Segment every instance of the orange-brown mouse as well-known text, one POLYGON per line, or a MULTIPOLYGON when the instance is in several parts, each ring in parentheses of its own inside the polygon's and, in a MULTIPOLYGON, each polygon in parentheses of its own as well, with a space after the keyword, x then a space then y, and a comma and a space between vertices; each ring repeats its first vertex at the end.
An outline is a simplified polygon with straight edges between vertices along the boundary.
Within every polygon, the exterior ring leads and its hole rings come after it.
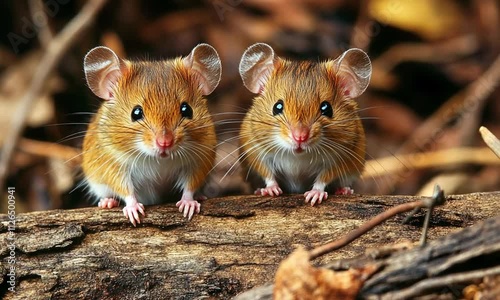
POLYGON ((176 188, 182 190, 182 198, 176 204, 185 217, 191 218, 195 212, 200 212, 200 204, 195 200, 193 195, 200 187, 214 164, 216 140, 214 125, 204 95, 210 94, 218 85, 221 75, 221 62, 215 49, 208 44, 200 44, 186 57, 160 61, 130 61, 119 58, 111 49, 104 47, 97 47, 89 51, 84 60, 84 68, 87 84, 94 94, 105 100, 89 125, 83 144, 83 168, 86 183, 91 194, 100 199, 98 207, 109 208, 118 206, 120 199, 125 201, 124 214, 133 224, 140 223, 140 214, 144 215, 144 204, 158 203, 159 192, 176 188))
POLYGON ((353 192, 350 186, 363 170, 365 161, 365 135, 358 112, 358 106, 354 99, 362 94, 368 86, 371 74, 371 62, 366 53, 359 49, 349 49, 336 59, 323 62, 291 61, 276 57, 273 50, 268 44, 258 43, 248 48, 242 56, 239 69, 244 85, 252 92, 257 94, 243 121, 240 132, 241 158, 244 165, 257 174, 265 181, 265 187, 257 190, 256 194, 277 196, 283 193, 304 193, 305 200, 313 205, 329 197, 324 188, 333 188, 337 194, 349 194, 353 192))

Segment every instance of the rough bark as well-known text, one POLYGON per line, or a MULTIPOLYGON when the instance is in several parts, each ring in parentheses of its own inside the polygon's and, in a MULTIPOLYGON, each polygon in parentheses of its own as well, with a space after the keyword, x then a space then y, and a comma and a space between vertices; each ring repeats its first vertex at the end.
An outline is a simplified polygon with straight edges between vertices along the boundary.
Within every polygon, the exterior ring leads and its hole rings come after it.
MULTIPOLYGON (((173 204, 147 207, 147 216, 136 229, 125 219, 120 209, 103 210, 96 208, 35 212, 17 215, 15 233, 16 285, 14 294, 7 290, 9 265, 8 215, 0 215, 0 249, 4 275, 0 286, 4 299, 157 299, 229 298, 250 288, 272 282, 279 263, 299 244, 311 248, 337 238, 389 207, 421 198, 406 196, 354 196, 333 196, 317 207, 311 207, 304 203, 302 196, 285 196, 277 198, 242 196, 211 199, 203 203, 202 213, 189 222, 184 219, 173 204)), ((435 208, 428 237, 433 240, 499 214, 500 208, 500 192, 449 196, 446 206, 435 208)), ((344 248, 315 260, 316 264, 325 264, 337 259, 347 259, 359 256, 369 249, 405 241, 418 242, 424 213, 418 213, 408 225, 400 224, 405 216, 399 216, 376 228, 344 248)))

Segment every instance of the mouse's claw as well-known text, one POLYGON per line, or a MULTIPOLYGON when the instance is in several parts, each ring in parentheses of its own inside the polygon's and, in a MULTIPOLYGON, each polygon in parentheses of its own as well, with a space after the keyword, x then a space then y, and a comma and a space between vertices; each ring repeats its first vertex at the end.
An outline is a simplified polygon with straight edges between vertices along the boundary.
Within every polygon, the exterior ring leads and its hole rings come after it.
POLYGON ((354 192, 355 191, 351 188, 349 187, 343 187, 336 189, 335 194, 336 195, 352 195, 354 192))
POLYGON ((328 197, 328 193, 324 191, 315 189, 311 190, 304 193, 306 203, 311 203, 311 206, 314 206, 317 202, 318 204, 320 203, 328 197))
POLYGON ((281 188, 277 185, 273 185, 258 189, 255 192, 256 196, 257 195, 267 196, 268 195, 273 197, 281 195, 283 192, 281 188))
POLYGON ((128 205, 123 208, 123 213, 125 217, 127 217, 134 226, 141 223, 139 213, 145 216, 145 212, 144 205, 141 203, 136 202, 135 204, 128 205))
POLYGON ((104 198, 99 201, 98 206, 100 208, 111 208, 118 207, 119 205, 119 201, 113 198, 104 198))
POLYGON ((183 213, 183 216, 188 218, 190 221, 195 213, 199 213, 201 209, 201 204, 195 200, 192 200, 182 199, 176 203, 176 207, 178 207, 180 212, 183 213))

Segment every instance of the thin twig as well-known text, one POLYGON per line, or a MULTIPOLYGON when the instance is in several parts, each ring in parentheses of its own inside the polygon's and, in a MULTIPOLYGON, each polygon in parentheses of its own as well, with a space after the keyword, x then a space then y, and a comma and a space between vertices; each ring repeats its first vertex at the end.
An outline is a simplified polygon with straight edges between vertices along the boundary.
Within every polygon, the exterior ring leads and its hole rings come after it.
POLYGON ((372 229, 378 225, 398 214, 410 211, 414 209, 419 207, 423 207, 423 201, 417 201, 399 205, 381 213, 359 227, 353 230, 343 237, 330 243, 318 247, 310 251, 310 258, 311 260, 328 253, 345 246, 359 237, 372 229))
POLYGON ((500 274, 500 266, 492 268, 454 274, 441 277, 431 278, 420 281, 412 286, 411 287, 394 292, 388 293, 383 295, 380 299, 409 299, 419 295, 427 290, 435 288, 440 288, 454 284, 461 283, 470 282, 474 280, 483 278, 487 276, 495 275, 500 274))
POLYGON ((41 0, 31 0, 28 1, 30 12, 32 17, 32 21, 36 23, 40 22, 39 18, 43 18, 43 22, 45 25, 38 27, 38 38, 43 49, 47 49, 51 42, 53 38, 53 33, 51 29, 49 24, 49 20, 45 11, 45 3, 41 0))
POLYGON ((21 138, 18 145, 18 149, 26 153, 39 156, 64 160, 66 162, 71 162, 72 165, 77 165, 81 163, 80 150, 72 147, 49 142, 39 141, 34 140, 25 138, 21 138))
POLYGON ((309 252, 309 259, 312 260, 326 254, 343 247, 347 245, 356 239, 374 228, 380 224, 393 217, 398 214, 413 210, 417 208, 428 207, 432 207, 436 205, 442 205, 444 202, 444 195, 438 199, 439 198, 434 197, 427 199, 402 204, 389 209, 380 214, 379 214, 372 219, 350 232, 345 236, 339 239, 314 249, 309 252))
POLYGON ((388 174, 397 174, 401 172, 427 168, 453 166, 459 164, 467 164, 490 165, 500 164, 500 162, 488 147, 476 148, 462 147, 464 148, 457 148, 447 149, 429 152, 408 154, 404 155, 399 155, 376 159, 367 161, 361 178, 371 178, 388 174))
MULTIPOLYGON (((380 224, 396 215, 402 213, 425 207, 430 208, 435 206, 444 204, 445 200, 444 194, 440 188, 437 185, 433 196, 429 198, 421 200, 403 204, 393 207, 388 210, 381 213, 357 228, 353 230, 343 237, 339 239, 311 250, 309 253, 311 260, 345 246, 356 239, 380 224)), ((424 232, 425 236, 426 232, 424 232)))
POLYGON ((424 222, 422 233, 420 241, 420 247, 425 247, 427 240, 427 235, 431 217, 435 206, 439 204, 441 204, 445 202, 444 192, 440 187, 439 185, 435 185, 434 192, 432 198, 434 201, 433 200, 428 208, 428 209, 424 222))
POLYGON ((446 63, 471 54, 478 50, 479 44, 476 37, 468 34, 437 43, 404 43, 398 44, 390 48, 374 60, 373 64, 376 69, 382 72, 390 72, 398 65, 406 61, 433 63, 446 63))
POLYGON ((14 112, 15 118, 12 118, 12 122, 5 139, 0 158, 0 186, 3 186, 6 178, 10 161, 18 140, 25 126, 25 121, 32 107, 35 100, 43 88, 48 77, 56 66, 62 55, 70 46, 70 45, 80 37, 82 31, 87 28, 97 13, 105 4, 106 0, 92 0, 87 2, 82 9, 65 27, 52 41, 46 50, 35 71, 32 82, 27 91, 20 100, 20 104, 16 112, 14 112))
POLYGON ((488 146, 495 154, 499 159, 500 157, 500 142, 493 133, 483 126, 481 126, 479 130, 483 140, 488 146))
MULTIPOLYGON (((437 205, 442 205, 445 201, 444 191, 440 187, 439 185, 435 185, 434 188, 432 199, 427 206, 428 210, 424 221, 422 233, 420 241, 420 247, 424 247, 426 245, 428 229, 430 222, 430 218, 433 212, 434 207, 437 205)), ((410 220, 422 207, 418 207, 413 209, 403 221, 403 224, 407 224, 410 220)))
POLYGON ((385 90, 393 89, 398 82, 392 71, 397 65, 407 61, 431 63, 436 63, 440 64, 445 63, 459 59, 471 54, 478 50, 479 44, 476 37, 472 35, 466 35, 436 43, 404 43, 398 44, 388 49, 372 62, 373 72, 372 79, 369 86, 385 90))

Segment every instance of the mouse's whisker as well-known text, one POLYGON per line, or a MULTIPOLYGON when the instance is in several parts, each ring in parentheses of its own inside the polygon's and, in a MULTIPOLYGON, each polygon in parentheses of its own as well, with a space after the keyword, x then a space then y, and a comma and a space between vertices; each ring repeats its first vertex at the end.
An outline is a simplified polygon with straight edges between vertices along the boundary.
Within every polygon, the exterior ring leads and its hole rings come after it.
POLYGON ((364 157, 362 157, 356 152, 341 144, 333 142, 329 144, 325 144, 327 148, 328 147, 334 147, 344 153, 347 158, 350 157, 357 161, 358 161, 359 164, 354 164, 354 165, 356 169, 357 173, 361 174, 363 170, 361 166, 361 170, 359 166, 359 165, 363 166, 364 164, 364 157))
POLYGON ((347 163, 344 158, 343 151, 339 149, 334 145, 328 144, 330 145, 323 145, 325 146, 320 148, 322 149, 324 155, 334 155, 334 159, 335 163, 332 166, 336 168, 338 173, 339 177, 345 181, 345 177, 347 172, 348 166, 347 168, 347 163), (326 151, 327 149, 331 151, 326 151))
POLYGON ((334 149, 346 155, 341 155, 343 156, 352 157, 362 165, 364 164, 364 158, 352 150, 345 146, 339 143, 333 141, 329 143, 326 143, 326 142, 322 145, 333 150, 334 149))
POLYGON ((372 109, 385 108, 389 108, 392 106, 390 105, 378 105, 376 106, 362 107, 361 109, 361 107, 354 110, 353 111, 353 112, 358 113, 364 111, 370 110, 372 109))
MULTIPOLYGON (((241 139, 241 137, 237 135, 232 137, 227 138, 220 142, 216 145, 218 147, 224 144, 231 144, 231 142, 236 141, 242 140, 241 139)), ((249 136, 248 134, 247 136, 249 136)))
POLYGON ((210 114, 213 116, 219 116, 224 115, 222 116, 229 115, 240 115, 244 116, 248 113, 244 112, 230 111, 224 111, 226 112, 221 112, 210 114))
POLYGON ((73 133, 67 136, 56 141, 57 144, 61 144, 69 141, 77 139, 81 139, 85 136, 86 132, 87 131, 83 131, 79 132, 73 133))
POLYGON ((264 157, 268 155, 268 154, 272 149, 272 147, 263 148, 263 149, 256 147, 249 149, 252 151, 248 151, 248 152, 243 160, 247 160, 249 157, 250 159, 250 154, 252 154, 257 151, 257 155, 248 164, 248 168, 246 176, 245 177, 247 181, 248 179, 251 171, 255 168, 254 166, 260 161, 262 161, 262 157, 264 157))
POLYGON ((74 112, 72 113, 65 113, 64 116, 82 115, 95 115, 98 113, 94 112, 74 112))
MULTIPOLYGON (((215 164, 211 171, 216 168, 219 164, 225 160, 230 156, 244 148, 252 143, 254 143, 254 145, 249 149, 251 149, 258 146, 260 141, 265 141, 265 137, 258 137, 260 138, 255 138, 250 140, 246 143, 238 147, 223 158, 221 160, 219 163, 215 164)), ((245 151, 242 151, 242 152, 238 157, 237 159, 232 165, 220 181, 222 181, 234 168, 238 163, 241 163, 241 160, 244 159, 245 155, 248 151, 249 150, 245 151)))
POLYGON ((67 123, 56 123, 46 124, 41 127, 47 128, 52 127, 72 126, 76 126, 83 125, 87 126, 91 123, 87 122, 69 122, 67 123))
POLYGON ((261 150, 261 147, 265 147, 265 142, 267 142, 267 138, 265 137, 261 137, 259 138, 254 138, 249 141, 244 145, 240 146, 239 149, 244 149, 244 151, 241 151, 241 153, 235 163, 241 163, 249 158, 252 153, 259 151, 260 148, 261 150), (242 148, 245 147, 251 144, 253 141, 253 145, 249 147, 251 148, 246 149, 242 148), (263 144, 259 142, 264 142, 264 144, 263 144))
MULTIPOLYGON (((279 124, 274 124, 270 122, 265 121, 260 119, 251 118, 250 120, 249 118, 249 122, 255 126, 261 125, 265 125, 270 127, 273 128, 279 128, 279 124)), ((265 131, 265 128, 264 129, 265 131)))
POLYGON ((201 147, 200 146, 202 145, 192 142, 188 142, 183 145, 183 149, 185 149, 188 153, 191 152, 199 158, 198 162, 196 163, 203 163, 205 167, 209 167, 211 165, 212 157, 209 153, 213 151, 215 154, 215 150, 207 146, 201 147))

